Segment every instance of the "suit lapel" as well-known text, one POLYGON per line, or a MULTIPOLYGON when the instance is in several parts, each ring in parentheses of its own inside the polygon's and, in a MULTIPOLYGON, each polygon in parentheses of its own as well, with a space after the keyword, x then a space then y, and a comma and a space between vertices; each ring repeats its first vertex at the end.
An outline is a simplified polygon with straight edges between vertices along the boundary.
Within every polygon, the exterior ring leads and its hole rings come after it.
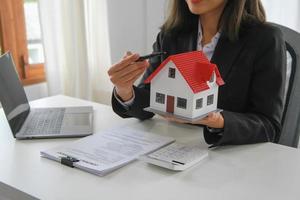
POLYGON ((235 61, 243 46, 244 42, 243 40, 239 40, 235 42, 231 42, 228 38, 223 35, 222 34, 215 49, 211 62, 217 65, 223 79, 225 80, 230 72, 233 66, 234 62, 235 61))
POLYGON ((195 51, 197 47, 197 44, 198 34, 197 30, 193 30, 191 33, 180 36, 177 39, 177 46, 174 50, 176 51, 173 53, 177 54, 178 53, 182 53, 191 51, 195 51))

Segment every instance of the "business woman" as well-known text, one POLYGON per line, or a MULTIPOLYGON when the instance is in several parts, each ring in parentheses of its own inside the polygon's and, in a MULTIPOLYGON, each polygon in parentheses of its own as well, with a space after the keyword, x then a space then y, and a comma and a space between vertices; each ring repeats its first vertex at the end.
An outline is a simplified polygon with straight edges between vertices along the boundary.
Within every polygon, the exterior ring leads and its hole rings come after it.
MULTIPOLYGON (((206 142, 214 146, 230 144, 245 144, 272 141, 277 142, 280 136, 283 107, 283 100, 286 64, 285 56, 285 44, 280 31, 265 22, 265 13, 260 0, 173 0, 169 16, 162 27, 153 46, 153 52, 166 51, 167 55, 150 59, 149 61, 137 62, 138 54, 127 53, 122 60, 111 67, 108 72, 111 81, 115 87, 112 97, 113 110, 123 118, 134 117, 143 120, 153 117, 153 113, 143 111, 143 108, 148 107, 150 102, 150 85, 142 83, 169 55, 196 50, 202 50, 209 59, 218 66, 226 85, 219 87, 218 108, 225 110, 220 113, 214 113, 205 118, 194 123, 196 125, 204 126, 204 135, 206 142), (140 83, 137 87, 132 84, 146 71, 140 83)), ((184 121, 173 118, 165 118, 179 123, 185 123, 184 121)))

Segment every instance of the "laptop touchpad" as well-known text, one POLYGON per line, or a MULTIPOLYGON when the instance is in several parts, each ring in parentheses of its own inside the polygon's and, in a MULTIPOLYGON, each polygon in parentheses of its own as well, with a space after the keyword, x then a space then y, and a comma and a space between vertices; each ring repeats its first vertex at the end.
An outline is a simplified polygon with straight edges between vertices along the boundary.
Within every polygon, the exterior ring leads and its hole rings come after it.
POLYGON ((71 127, 74 126, 89 126, 90 122, 90 114, 88 113, 79 113, 77 114, 73 113, 67 114, 69 113, 65 113, 63 121, 63 126, 71 127))

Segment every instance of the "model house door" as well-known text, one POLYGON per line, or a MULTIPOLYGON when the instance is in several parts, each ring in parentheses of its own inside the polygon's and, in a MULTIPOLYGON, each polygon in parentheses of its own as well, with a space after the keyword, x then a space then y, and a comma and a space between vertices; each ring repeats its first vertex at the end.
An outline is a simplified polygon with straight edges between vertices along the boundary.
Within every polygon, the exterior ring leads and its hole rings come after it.
POLYGON ((174 96, 171 96, 167 95, 167 101, 166 112, 170 113, 174 113, 174 96))

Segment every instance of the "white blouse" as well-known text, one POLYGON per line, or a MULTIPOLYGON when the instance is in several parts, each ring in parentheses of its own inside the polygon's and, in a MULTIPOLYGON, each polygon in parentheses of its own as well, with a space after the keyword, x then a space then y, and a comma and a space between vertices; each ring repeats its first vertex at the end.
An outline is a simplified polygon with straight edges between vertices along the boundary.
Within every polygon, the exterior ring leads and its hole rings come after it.
POLYGON ((220 32, 217 32, 215 36, 212 38, 211 42, 203 46, 202 46, 201 42, 203 38, 203 34, 202 29, 200 18, 199 19, 198 32, 197 49, 199 51, 203 51, 203 52, 207 57, 210 61, 214 53, 215 49, 220 37, 220 32))

